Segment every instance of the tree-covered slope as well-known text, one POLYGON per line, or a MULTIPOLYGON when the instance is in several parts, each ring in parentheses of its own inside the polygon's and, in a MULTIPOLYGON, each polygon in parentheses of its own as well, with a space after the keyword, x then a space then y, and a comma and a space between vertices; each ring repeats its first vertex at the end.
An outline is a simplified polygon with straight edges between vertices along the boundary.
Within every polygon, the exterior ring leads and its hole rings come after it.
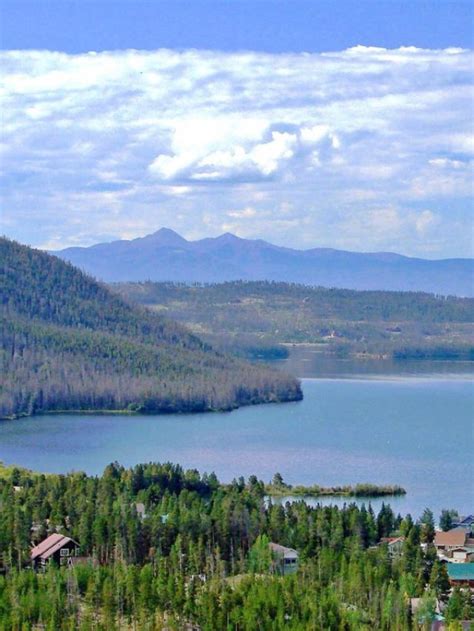
POLYGON ((191 285, 167 283, 131 283, 113 284, 113 289, 124 297, 185 324, 214 345, 234 350, 250 349, 255 354, 268 354, 279 343, 304 343, 317 344, 327 352, 385 355, 400 357, 474 358, 474 298, 448 297, 419 292, 362 291, 271 282, 249 282, 239 281, 212 285, 191 285))
POLYGON ((69 410, 203 411, 217 409, 231 409, 240 405, 302 398, 299 383, 289 376, 241 362, 216 352, 187 331, 183 326, 125 302, 119 297, 72 266, 57 258, 5 239, 0 239, 1 326, 0 369, 2 380, 0 387, 0 417, 10 417, 47 411, 69 410))

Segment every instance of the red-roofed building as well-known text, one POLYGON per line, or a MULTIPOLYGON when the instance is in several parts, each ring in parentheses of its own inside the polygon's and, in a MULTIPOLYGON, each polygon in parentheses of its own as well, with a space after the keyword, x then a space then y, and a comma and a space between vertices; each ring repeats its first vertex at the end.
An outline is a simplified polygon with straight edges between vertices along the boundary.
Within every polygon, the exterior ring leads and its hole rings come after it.
POLYGON ((43 568, 51 561, 61 565, 66 565, 71 563, 73 558, 79 556, 80 549, 78 543, 69 537, 58 533, 54 533, 32 549, 30 556, 33 568, 43 568))

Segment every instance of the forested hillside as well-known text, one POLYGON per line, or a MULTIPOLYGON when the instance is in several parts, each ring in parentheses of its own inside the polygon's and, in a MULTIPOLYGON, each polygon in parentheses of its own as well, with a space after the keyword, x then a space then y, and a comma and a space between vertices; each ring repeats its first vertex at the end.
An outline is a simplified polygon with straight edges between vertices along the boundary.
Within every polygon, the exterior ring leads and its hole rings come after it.
POLYGON ((396 516, 387 504, 376 516, 370 507, 309 507, 304 501, 283 505, 266 501, 264 486, 255 476, 222 486, 214 475, 201 475, 195 470, 184 471, 179 466, 149 463, 126 470, 117 464, 109 465, 101 477, 89 477, 82 473, 48 476, 13 469, 0 472, 0 629, 19 631, 27 629, 98 631, 130 630, 205 631, 318 631, 347 630, 408 631, 427 627, 434 620, 436 597, 445 605, 444 612, 449 628, 457 631, 456 620, 473 619, 473 604, 469 590, 450 589, 446 567, 435 558, 433 514, 427 509, 417 524, 408 516, 396 516), (81 560, 70 567, 51 566, 45 573, 28 570, 31 545, 40 542, 53 531, 72 537, 80 546, 81 560), (269 541, 293 548, 300 554, 297 572, 283 577, 269 548, 269 541), (401 554, 392 558, 382 539, 389 536, 404 536, 401 554), (410 613, 410 598, 422 598, 415 616, 410 613))
POLYGON ((131 283, 115 284, 111 287, 124 297, 183 322, 201 336, 223 347, 252 355, 278 355, 277 343, 311 343, 328 353, 423 358, 422 357, 474 359, 474 299, 438 296, 420 292, 361 291, 339 289, 315 288, 302 285, 271 282, 240 282, 209 285, 191 285, 167 283, 131 283))
POLYGON ((300 385, 293 378, 267 369, 255 367, 216 352, 178 324, 138 307, 130 306, 119 297, 72 266, 57 258, 5 239, 0 239, 0 279, 1 293, 0 418, 58 410, 120 410, 153 412, 200 411, 233 408, 244 404, 301 399, 300 385))

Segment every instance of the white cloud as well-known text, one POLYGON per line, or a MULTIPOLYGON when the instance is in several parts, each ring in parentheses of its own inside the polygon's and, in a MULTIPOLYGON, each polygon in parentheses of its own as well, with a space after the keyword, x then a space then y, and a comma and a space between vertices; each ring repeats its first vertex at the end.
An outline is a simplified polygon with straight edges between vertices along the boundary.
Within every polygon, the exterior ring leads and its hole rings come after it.
POLYGON ((254 208, 248 207, 242 210, 236 210, 227 212, 227 216, 234 218, 254 218, 257 213, 257 212, 254 208))
POLYGON ((224 53, 205 51, 123 51, 74 55, 44 51, 13 51, 1 53, 2 72, 2 219, 7 233, 26 242, 65 244, 142 234, 166 224, 192 237, 215 233, 229 225, 242 234, 297 246, 321 245, 370 249, 391 246, 406 253, 468 254, 472 185, 472 52, 464 49, 428 50, 406 47, 395 50, 358 46, 345 51, 317 54, 224 53))

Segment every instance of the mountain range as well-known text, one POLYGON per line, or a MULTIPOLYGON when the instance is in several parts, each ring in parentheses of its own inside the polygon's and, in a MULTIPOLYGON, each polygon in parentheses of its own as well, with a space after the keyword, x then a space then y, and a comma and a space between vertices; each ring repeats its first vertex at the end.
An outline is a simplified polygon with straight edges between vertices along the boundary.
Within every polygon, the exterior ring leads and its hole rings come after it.
POLYGON ((213 283, 235 280, 273 280, 319 286, 366 290, 376 289, 427 292, 447 295, 474 296, 474 259, 451 259, 429 260, 385 252, 373 253, 359 253, 326 248, 300 250, 277 246, 263 240, 249 240, 227 233, 218 237, 189 241, 170 229, 162 228, 153 234, 131 240, 122 240, 85 247, 72 247, 53 253, 105 282, 134 281, 161 281, 213 283))

